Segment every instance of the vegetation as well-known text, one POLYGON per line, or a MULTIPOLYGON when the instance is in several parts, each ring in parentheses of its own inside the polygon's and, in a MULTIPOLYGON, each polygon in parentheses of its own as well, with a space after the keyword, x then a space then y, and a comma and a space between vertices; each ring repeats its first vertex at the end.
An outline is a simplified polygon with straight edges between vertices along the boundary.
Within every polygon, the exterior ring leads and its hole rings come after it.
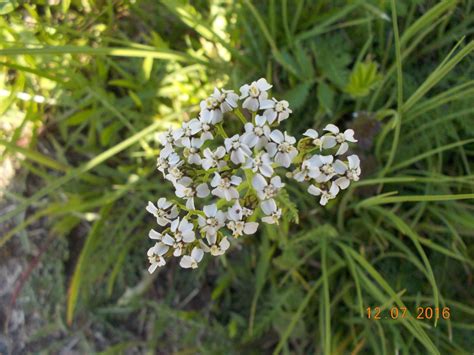
MULTIPOLYGON (((6 248, 20 238, 22 249, 39 224, 48 231, 48 239, 39 241, 41 262, 34 270, 23 292, 30 295, 29 304, 41 314, 44 326, 31 336, 30 350, 56 353, 75 340, 73 348, 81 352, 119 353, 129 351, 168 353, 364 353, 382 354, 471 353, 474 349, 474 288, 472 279, 474 263, 474 119, 473 12, 473 0, 263 1, 238 0, 180 1, 111 1, 71 0, 10 2, 0 1, 0 38, 1 112, 0 151, 3 160, 13 156, 20 158, 24 192, 2 191, 11 208, 4 209, 0 222, 13 221, 15 226, 0 236, 0 248, 6 248), (279 226, 268 226, 224 257, 204 260, 210 264, 191 272, 173 262, 151 276, 146 272, 147 235, 153 221, 145 210, 146 202, 174 193, 162 182, 154 166, 158 154, 157 133, 197 114, 200 102, 216 86, 234 88, 263 76, 273 83, 273 94, 289 101, 294 113, 283 125, 295 135, 333 123, 356 130, 364 177, 322 210, 311 195, 294 185, 284 199, 288 208, 279 226), (417 319, 417 307, 450 308, 450 319, 417 319), (381 307, 381 321, 367 318, 367 308, 381 307), (390 319, 390 309, 407 309, 406 318, 390 319), (47 293, 41 304, 36 295, 47 293)), ((37 252, 25 255, 32 263, 37 252)))

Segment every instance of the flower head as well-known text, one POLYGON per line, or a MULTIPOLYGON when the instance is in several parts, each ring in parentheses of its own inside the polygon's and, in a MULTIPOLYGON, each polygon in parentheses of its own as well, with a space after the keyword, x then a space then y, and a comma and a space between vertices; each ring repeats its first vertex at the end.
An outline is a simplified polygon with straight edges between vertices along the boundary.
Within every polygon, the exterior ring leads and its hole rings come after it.
POLYGON ((239 198, 239 193, 235 186, 239 186, 242 180, 239 176, 223 177, 218 173, 216 172, 211 182, 211 186, 215 188, 210 192, 214 195, 218 197, 223 198, 228 201, 239 198))
POLYGON ((272 87, 264 78, 258 80, 253 82, 249 85, 247 84, 243 85, 240 89, 241 94, 240 99, 245 99, 242 105, 244 109, 245 108, 251 111, 255 112, 260 109, 264 109, 272 107, 274 104, 272 100, 268 100, 268 95, 267 91, 272 87))
POLYGON ((231 161, 235 164, 241 164, 245 163, 246 159, 252 155, 252 152, 247 144, 243 142, 240 136, 237 134, 229 138, 225 138, 224 144, 228 153, 230 153, 230 157, 231 161))
POLYGON ((270 156, 274 156, 275 161, 281 166, 288 168, 293 160, 298 154, 298 150, 294 146, 297 140, 293 137, 288 135, 285 131, 285 134, 278 130, 274 130, 270 135, 270 137, 274 143, 268 143, 268 152, 270 156))
POLYGON ((284 100, 279 101, 273 98, 273 105, 265 110, 263 116, 265 117, 269 124, 273 124, 275 120, 279 123, 288 118, 292 111, 289 107, 288 101, 284 100))
POLYGON ((185 255, 181 258, 180 262, 180 266, 183 268, 193 268, 193 269, 197 268, 200 261, 202 260, 204 253, 202 249, 195 247, 192 250, 191 255, 185 255))
POLYGON ((350 143, 356 142, 353 130, 348 129, 342 132, 334 124, 328 124, 321 135, 314 129, 307 129, 299 142, 287 132, 276 127, 292 115, 289 101, 269 98, 268 91, 272 86, 263 78, 240 87, 240 97, 231 90, 215 88, 212 94, 200 103, 199 115, 175 129, 169 129, 158 136, 162 146, 157 161, 157 168, 168 182, 172 182, 175 199, 171 200, 160 198, 156 204, 149 202, 145 209, 155 217, 159 228, 151 229, 148 236, 155 243, 148 251, 149 273, 166 264, 166 259, 172 256, 180 258, 180 266, 184 268, 197 268, 205 253, 218 256, 228 252, 233 239, 256 234, 260 222, 277 225, 289 207, 285 205, 286 196, 280 193, 288 185, 282 182, 282 175, 306 185, 308 192, 316 197, 321 205, 325 205, 341 191, 349 187, 351 182, 359 180, 361 172, 359 158, 355 155, 345 156, 350 143))
POLYGON ((157 202, 156 207, 150 200, 146 208, 147 211, 155 216, 157 220, 157 223, 161 226, 165 226, 178 216, 178 208, 170 202, 165 198, 160 198, 157 202))

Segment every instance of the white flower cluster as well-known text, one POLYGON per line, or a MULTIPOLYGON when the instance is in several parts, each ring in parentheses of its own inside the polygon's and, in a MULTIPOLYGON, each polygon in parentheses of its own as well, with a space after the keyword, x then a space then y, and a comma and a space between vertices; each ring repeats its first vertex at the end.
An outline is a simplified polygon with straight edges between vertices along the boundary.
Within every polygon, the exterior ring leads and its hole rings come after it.
POLYGON ((286 175, 300 182, 309 182, 308 192, 319 197, 323 206, 341 190, 347 188, 351 181, 358 181, 360 173, 359 159, 355 154, 342 159, 348 148, 348 142, 356 142, 350 129, 343 132, 331 124, 323 128, 327 133, 320 137, 314 129, 308 130, 298 144, 294 137, 276 128, 280 123, 288 118, 292 112, 287 101, 268 97, 268 90, 272 87, 264 78, 240 87, 241 96, 230 90, 220 90, 216 88, 211 96, 201 102, 199 117, 184 123, 180 129, 170 129, 160 136, 162 147, 157 163, 157 168, 174 187, 177 200, 172 202, 160 197, 156 204, 148 202, 147 211, 155 216, 162 231, 151 230, 149 236, 156 244, 148 250, 149 273, 166 264, 166 258, 172 255, 180 258, 180 266, 184 268, 196 268, 206 252, 214 256, 223 255, 229 248, 232 240, 244 235, 255 235, 260 222, 277 225, 284 208, 278 201, 278 193, 285 185, 281 178, 283 169, 292 169, 286 175), (224 116, 227 112, 229 121, 238 117, 243 128, 240 134, 228 135, 224 129, 224 116), (325 153, 332 150, 335 155, 325 153))

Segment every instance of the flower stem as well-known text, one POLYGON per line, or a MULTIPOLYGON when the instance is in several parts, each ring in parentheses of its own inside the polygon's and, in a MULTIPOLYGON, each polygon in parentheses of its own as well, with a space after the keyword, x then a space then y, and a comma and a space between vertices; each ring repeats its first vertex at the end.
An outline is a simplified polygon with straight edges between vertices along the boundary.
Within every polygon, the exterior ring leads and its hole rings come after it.
POLYGON ((216 123, 216 127, 220 135, 224 138, 228 138, 228 136, 223 127, 221 123, 217 124, 216 123))
POLYGON ((245 117, 242 112, 241 112, 239 108, 236 108, 234 111, 236 115, 241 121, 244 125, 248 122, 247 121, 245 117))

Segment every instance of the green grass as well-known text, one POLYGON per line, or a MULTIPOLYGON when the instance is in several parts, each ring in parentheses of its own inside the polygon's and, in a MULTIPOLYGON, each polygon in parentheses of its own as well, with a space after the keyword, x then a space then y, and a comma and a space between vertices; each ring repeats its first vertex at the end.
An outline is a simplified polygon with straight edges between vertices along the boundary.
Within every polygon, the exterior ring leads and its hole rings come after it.
MULTIPOLYGON (((15 239, 28 240, 39 223, 68 250, 49 250, 41 262, 47 266, 54 252, 71 267, 60 268, 61 296, 53 298, 58 314, 44 306, 45 327, 31 339, 47 339, 61 329, 61 336, 37 346, 36 351, 58 352, 74 338, 79 352, 121 353, 131 349, 169 353, 262 353, 380 354, 473 353, 474 289, 471 279, 474 268, 474 192, 473 31, 473 0, 271 1, 177 1, 62 1, 58 4, 5 2, 0 8, 0 89, 6 93, 0 100, 0 155, 19 157, 26 190, 19 194, 6 191, 5 201, 13 206, 0 216, 0 223, 14 221, 14 227, 0 236, 0 248, 16 245, 15 239), (234 88, 262 76, 274 84, 273 95, 287 99, 294 111, 285 128, 297 136, 310 127, 321 129, 328 122, 355 129, 365 176, 323 209, 297 185, 288 186, 288 194, 280 197, 289 208, 280 226, 265 228, 254 237, 246 239, 223 258, 208 260, 195 272, 182 271, 174 262, 151 277, 146 272, 147 233, 154 221, 143 212, 146 202, 171 193, 154 168, 159 149, 156 133, 197 114, 199 102, 217 86, 234 88), (367 320, 366 308, 378 306, 387 314, 392 307, 407 307, 409 314, 405 320, 367 320), (416 320, 417 306, 450 307, 452 319, 416 320), (39 104, 23 93, 45 97, 39 104), (96 341, 94 331, 107 339, 106 344, 96 341)), ((32 273, 30 292, 45 279, 39 270, 32 273)))

